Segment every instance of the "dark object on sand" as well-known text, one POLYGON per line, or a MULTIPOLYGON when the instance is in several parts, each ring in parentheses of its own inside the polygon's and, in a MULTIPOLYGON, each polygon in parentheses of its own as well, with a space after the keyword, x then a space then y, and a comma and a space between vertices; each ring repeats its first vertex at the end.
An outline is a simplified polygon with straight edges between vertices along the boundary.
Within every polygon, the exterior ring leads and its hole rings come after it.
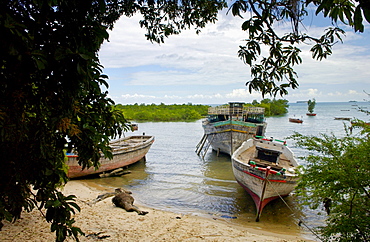
POLYGON ((105 232, 99 232, 97 233, 92 233, 85 236, 88 238, 99 240, 105 239, 110 237, 110 235, 100 235, 105 232))
POLYGON ((141 211, 137 206, 133 205, 134 201, 134 199, 131 195, 132 193, 123 189, 119 188, 118 188, 116 189, 115 190, 116 194, 112 200, 112 201, 115 205, 116 206, 124 209, 129 212, 135 211, 136 212, 140 215, 144 215, 148 213, 149 212, 144 211, 141 211))

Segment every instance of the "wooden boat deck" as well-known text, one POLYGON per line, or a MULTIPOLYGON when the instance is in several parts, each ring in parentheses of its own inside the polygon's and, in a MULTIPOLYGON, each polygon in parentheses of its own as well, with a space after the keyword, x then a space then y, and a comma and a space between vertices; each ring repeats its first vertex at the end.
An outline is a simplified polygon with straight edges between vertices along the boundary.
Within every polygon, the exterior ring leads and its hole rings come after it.
POLYGON ((242 153, 237 157, 240 162, 241 160, 244 164, 248 164, 251 160, 256 162, 257 165, 265 167, 269 166, 274 169, 277 170, 281 170, 283 167, 287 170, 294 167, 293 165, 287 157, 282 153, 279 158, 279 162, 278 164, 263 160, 260 159, 255 156, 256 152, 256 149, 254 145, 242 153))
POLYGON ((112 151, 119 150, 120 148, 129 147, 134 147, 141 144, 141 143, 145 142, 150 138, 137 136, 134 136, 126 138, 111 142, 110 145, 110 147, 114 150, 112 151))

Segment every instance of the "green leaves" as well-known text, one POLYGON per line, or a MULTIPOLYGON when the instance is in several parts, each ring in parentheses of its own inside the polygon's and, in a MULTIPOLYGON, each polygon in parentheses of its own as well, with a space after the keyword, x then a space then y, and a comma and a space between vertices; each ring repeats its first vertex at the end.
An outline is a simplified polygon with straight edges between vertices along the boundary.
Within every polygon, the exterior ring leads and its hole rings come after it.
POLYGON ((369 23, 370 15, 370 8, 366 1, 360 0, 357 6, 352 1, 344 0, 317 0, 295 1, 262 1, 252 0, 250 1, 236 1, 230 6, 229 11, 235 16, 243 18, 248 17, 243 23, 241 27, 246 33, 247 37, 246 44, 241 46, 238 52, 238 56, 243 62, 251 67, 251 80, 246 83, 250 92, 255 91, 261 92, 263 96, 269 94, 274 96, 278 94, 285 95, 288 93, 288 89, 294 89, 298 87, 297 74, 294 70, 294 66, 301 64, 302 60, 300 56, 300 44, 314 44, 310 50, 314 59, 321 60, 329 57, 332 53, 332 48, 337 42, 341 42, 344 31, 337 27, 330 27, 326 29, 323 35, 319 37, 308 35, 299 31, 299 25, 303 25, 304 18, 310 13, 309 8, 316 6, 316 15, 323 13, 324 16, 333 20, 334 25, 339 21, 354 28, 355 31, 364 32, 363 15, 369 23), (292 29, 290 33, 286 33, 282 34, 275 31, 275 26, 279 24, 284 24, 288 21, 291 22, 292 29))
POLYGON ((78 242, 78 235, 85 235, 79 228, 72 226, 75 222, 72 216, 75 212, 75 210, 80 211, 80 207, 75 203, 75 196, 73 195, 66 197, 60 192, 55 192, 51 198, 47 201, 45 206, 46 210, 46 217, 45 215, 47 221, 52 223, 51 227, 51 231, 56 233, 56 241, 64 241, 67 236, 73 236, 78 242))
MULTIPOLYGON (((248 35, 245 46, 241 46, 237 54, 247 65, 251 66, 251 70, 252 80, 246 83, 251 93, 253 90, 262 92, 262 96, 269 94, 274 96, 278 94, 285 95, 288 93, 287 88, 292 88, 294 89, 298 87, 298 83, 296 79, 297 73, 293 70, 292 66, 300 64, 302 60, 299 54, 301 50, 293 45, 302 40, 302 37, 291 34, 288 34, 282 37, 278 36, 273 29, 273 24, 276 19, 283 19, 293 14, 287 8, 283 8, 284 11, 276 12, 271 9, 277 6, 272 3, 264 2, 248 1, 249 7, 252 11, 253 16, 242 23, 242 30, 246 31, 248 35), (261 53, 261 45, 269 47, 267 57, 258 58, 264 53, 261 53), (283 42, 289 42, 291 45, 284 46, 283 42), (253 63, 259 60, 259 64, 253 63), (254 7, 258 5, 258 10, 254 7)), ((241 1, 245 4, 237 3, 233 4, 231 8, 234 15, 240 15, 241 11, 246 11, 247 7, 246 1, 241 1)))
POLYGON ((277 116, 282 115, 288 113, 288 109, 289 105, 288 104, 288 100, 282 99, 272 99, 274 100, 266 99, 262 99, 260 105, 255 99, 252 103, 253 106, 261 107, 265 108, 265 117, 273 116, 277 116))
POLYGON ((330 212, 327 216, 326 226, 319 228, 320 233, 327 241, 365 241, 369 239, 370 233, 369 226, 370 196, 369 192, 370 182, 370 158, 368 150, 370 149, 370 142, 369 137, 354 137, 347 133, 344 137, 340 138, 333 135, 307 136, 296 133, 290 137, 296 141, 297 146, 307 149, 311 153, 303 159, 308 163, 301 170, 300 174, 301 178, 296 189, 302 202, 314 209, 323 206, 323 202, 329 198, 331 202, 330 212))
POLYGON ((240 46, 239 48, 238 54, 239 58, 243 60, 245 64, 252 65, 252 62, 256 60, 258 55, 262 54, 261 53, 261 51, 260 44, 256 41, 250 40, 246 40, 247 42, 246 46, 240 46))
POLYGON ((363 16, 365 16, 366 21, 370 24, 370 7, 367 1, 361 0, 355 1, 359 3, 355 5, 353 1, 343 0, 322 0, 316 1, 310 0, 305 2, 307 6, 312 3, 317 6, 316 14, 323 13, 325 17, 329 17, 331 19, 336 23, 336 22, 340 21, 345 24, 351 26, 357 32, 364 32, 364 26, 363 22, 364 22, 363 16))
POLYGON ((309 113, 313 113, 314 109, 316 105, 316 102, 314 97, 311 101, 311 99, 309 100, 308 101, 308 111, 309 113))
POLYGON ((287 94, 286 87, 297 88, 298 84, 295 77, 297 76, 296 72, 290 67, 303 62, 299 56, 300 49, 291 46, 285 47, 282 46, 281 42, 277 42, 275 45, 271 45, 270 52, 270 56, 261 60, 259 64, 252 65, 253 60, 256 60, 260 48, 248 49, 242 48, 238 55, 248 64, 252 66, 251 73, 254 77, 251 81, 247 82, 247 87, 249 84, 249 90, 261 91, 263 96, 267 94, 275 96, 276 94, 285 95, 287 94), (279 85, 277 83, 279 82, 284 82, 279 85))
POLYGON ((353 18, 354 27, 355 31, 364 32, 364 25, 362 24, 363 20, 362 13, 361 5, 358 5, 355 10, 353 18))
POLYGON ((232 13, 234 16, 238 16, 242 18, 243 18, 241 14, 242 11, 243 13, 247 11, 248 7, 248 5, 246 1, 235 1, 230 7, 229 12, 231 8, 232 13))
POLYGON ((107 93, 101 91, 101 85, 108 85, 97 55, 100 46, 108 36, 106 30, 119 18, 115 11, 121 10, 119 4, 108 10, 105 1, 92 2, 60 1, 8 1, 3 4, 0 16, 0 28, 2 35, 0 50, 1 66, 0 81, 2 86, 0 98, 0 152, 2 159, 0 166, 0 219, 18 219, 23 211, 30 211, 36 207, 40 209, 47 208, 46 217, 52 224, 52 230, 56 232, 57 240, 61 241, 70 235, 77 237, 80 230, 74 227, 72 215, 79 208, 72 197, 64 197, 57 189, 68 181, 64 150, 67 146, 77 149, 82 167, 99 166, 100 151, 109 156, 109 139, 121 134, 126 129, 124 116, 116 113, 112 110, 113 101, 107 97, 107 93), (36 191, 36 195, 31 192, 30 186, 36 191))
MULTIPOLYGON (((74 222, 72 215, 79 208, 72 197, 65 197, 56 189, 67 182, 67 170, 64 160, 64 150, 73 148, 79 154, 79 162, 83 168, 94 166, 98 167, 101 153, 108 157, 112 157, 109 140, 121 135, 129 129, 123 113, 113 108, 114 102, 108 97, 108 93, 101 90, 102 85, 108 87, 107 76, 102 74, 102 69, 97 54, 102 43, 108 39, 107 29, 111 28, 121 15, 131 16, 135 13, 143 14, 142 26, 148 30, 147 39, 156 42, 163 42, 165 38, 193 25, 198 32, 207 22, 215 22, 218 10, 226 6, 224 1, 209 0, 195 1, 124 1, 31 1, 7 1, 1 6, 0 23, 0 30, 2 34, 0 49, 1 66, 0 81, 2 85, 0 99, 0 152, 2 159, 0 166, 0 221, 5 218, 11 220, 19 218, 22 210, 30 211, 37 206, 47 208, 46 219, 52 223, 51 227, 56 233, 57 241, 62 241, 71 235, 77 239, 78 234, 82 234, 81 230, 73 226, 74 222), (36 196, 30 192, 31 185, 36 191, 36 196)), ((196 114, 192 112, 183 118, 192 118, 196 114)))
POLYGON ((323 58, 327 58, 328 56, 332 54, 332 48, 334 44, 338 41, 342 41, 342 36, 340 36, 345 34, 345 33, 342 29, 336 28, 328 28, 327 30, 326 28, 324 35, 320 37, 316 44, 312 47, 310 51, 313 53, 312 55, 314 59, 322 60, 323 58))
POLYGON ((140 22, 140 26, 148 31, 145 35, 148 40, 158 43, 163 43, 165 39, 170 35, 182 33, 180 32, 193 26, 198 34, 207 23, 214 23, 217 19, 217 12, 227 6, 225 1, 213 0, 189 1, 168 1, 160 0, 158 1, 151 1, 151 4, 147 4, 146 1, 123 1, 123 7, 131 10, 124 13, 126 16, 130 16, 135 13, 138 13, 142 14, 143 18, 140 22))

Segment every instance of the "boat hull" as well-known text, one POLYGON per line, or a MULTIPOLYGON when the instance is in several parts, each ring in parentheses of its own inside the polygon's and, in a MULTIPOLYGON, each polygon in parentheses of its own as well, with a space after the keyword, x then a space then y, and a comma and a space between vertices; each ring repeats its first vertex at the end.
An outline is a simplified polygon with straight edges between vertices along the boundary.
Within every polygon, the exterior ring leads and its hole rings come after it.
POLYGON ((211 123, 206 120, 203 124, 204 133, 207 135, 207 139, 211 146, 213 150, 231 155, 243 142, 257 135, 263 135, 265 131, 266 125, 265 123, 261 124, 251 123, 250 122, 234 121, 226 120, 228 121, 215 122, 211 123))
POLYGON ((291 118, 289 118, 289 122, 298 123, 303 123, 303 120, 299 119, 291 118))
POLYGON ((154 136, 130 136, 111 143, 113 151, 112 150, 113 158, 109 159, 102 156, 100 160, 100 166, 97 170, 93 167, 83 169, 78 163, 78 155, 67 155, 68 159, 66 163, 69 167, 68 172, 68 178, 76 178, 111 171, 118 168, 130 165, 144 158, 154 141, 154 136))
POLYGON ((293 171, 298 165, 293 154, 289 148, 285 146, 285 142, 282 144, 278 144, 270 141, 250 139, 242 144, 234 153, 232 157, 232 167, 235 179, 251 196, 255 203, 257 211, 257 216, 256 221, 258 221, 264 207, 271 201, 277 198, 289 195, 294 189, 298 181, 298 175, 293 171), (255 156, 257 142, 259 146, 270 150, 274 149, 282 153, 283 159, 286 161, 281 160, 280 165, 287 164, 279 168, 284 168, 285 170, 284 174, 281 174, 280 170, 276 170, 274 163, 270 163, 271 165, 255 156))
POLYGON ((261 196, 266 176, 266 173, 263 171, 256 170, 250 166, 246 165, 232 159, 232 166, 234 175, 237 182, 250 194, 254 201, 257 209, 259 208, 261 214, 263 208, 271 201, 281 196, 283 197, 289 195, 294 189, 297 183, 298 177, 296 176, 284 176, 271 174, 269 175, 264 194, 262 201, 261 196))

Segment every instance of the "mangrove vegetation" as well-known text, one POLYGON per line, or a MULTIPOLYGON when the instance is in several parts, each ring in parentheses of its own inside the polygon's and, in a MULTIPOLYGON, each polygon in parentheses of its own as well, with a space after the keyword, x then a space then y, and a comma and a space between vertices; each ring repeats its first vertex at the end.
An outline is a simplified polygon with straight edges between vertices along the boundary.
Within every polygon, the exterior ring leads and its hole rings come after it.
MULTIPOLYGON (((151 104, 136 104, 128 105, 117 104, 115 107, 118 111, 122 112, 127 120, 144 121, 160 121, 164 122, 181 121, 193 121, 198 120, 207 116, 208 112, 209 105, 194 104, 190 103, 186 104, 175 104, 167 105, 163 103, 158 105, 153 103, 151 104)), ((277 100, 263 99, 260 103, 255 100, 251 103, 245 104, 248 106, 252 106, 261 107, 265 108, 265 116, 276 116, 286 114, 288 110, 289 105, 287 100, 281 99, 277 100)))
POLYGON ((200 119, 206 116, 208 111, 209 105, 194 105, 190 103, 186 104, 175 104, 167 105, 162 103, 158 105, 156 104, 138 104, 136 103, 132 105, 127 105, 117 104, 116 107, 118 110, 122 111, 124 115, 127 120, 144 121, 163 121, 167 122, 174 121, 192 121, 200 119))

